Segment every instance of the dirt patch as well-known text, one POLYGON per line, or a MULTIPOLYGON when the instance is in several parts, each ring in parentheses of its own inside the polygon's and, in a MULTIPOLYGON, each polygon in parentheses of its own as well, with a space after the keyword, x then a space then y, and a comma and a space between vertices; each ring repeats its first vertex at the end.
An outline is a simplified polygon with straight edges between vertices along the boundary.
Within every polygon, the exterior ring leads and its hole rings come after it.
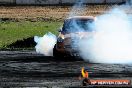
POLYGON ((7 48, 12 48, 10 49, 19 48, 31 48, 35 47, 36 43, 34 41, 34 37, 31 37, 26 39, 20 40, 19 40, 7 46, 7 48))
MULTIPOLYGON (((23 19, 23 20, 27 19, 31 19, 38 20, 41 18, 42 20, 42 18, 47 19, 54 19, 61 20, 65 19, 68 15, 72 8, 71 6, 10 6, 8 7, 0 6, 0 18, 4 18, 7 19, 7 18, 19 20, 19 21, 23 19)), ((93 15, 95 16, 104 12, 108 9, 114 5, 88 5, 87 7, 86 5, 86 10, 84 14, 85 15, 93 15)))

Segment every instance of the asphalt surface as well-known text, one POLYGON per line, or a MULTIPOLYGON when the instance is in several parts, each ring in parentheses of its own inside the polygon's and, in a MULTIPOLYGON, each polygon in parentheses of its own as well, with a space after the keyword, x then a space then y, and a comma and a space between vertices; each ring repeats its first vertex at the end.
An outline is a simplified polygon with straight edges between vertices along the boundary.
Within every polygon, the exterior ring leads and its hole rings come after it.
MULTIPOLYGON (((79 60, 56 60, 52 57, 48 57, 38 54, 34 51, 0 51, 0 87, 4 87, 8 88, 13 87, 19 88, 17 87, 45 87, 45 88, 49 87, 53 88, 68 87, 81 87, 82 85, 82 80, 79 80, 79 78, 81 74, 81 68, 84 67, 88 70, 90 78, 91 79, 127 79, 132 80, 132 64, 106 64, 90 63, 79 60)), ((90 86, 88 87, 92 87, 94 86, 90 86)))

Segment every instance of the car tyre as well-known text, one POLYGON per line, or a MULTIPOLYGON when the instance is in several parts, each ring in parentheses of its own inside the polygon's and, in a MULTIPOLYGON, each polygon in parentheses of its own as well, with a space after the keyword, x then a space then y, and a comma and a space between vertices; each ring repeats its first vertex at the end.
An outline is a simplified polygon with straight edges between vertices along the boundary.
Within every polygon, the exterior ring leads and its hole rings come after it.
POLYGON ((53 49, 53 55, 55 59, 62 59, 64 57, 61 53, 56 50, 56 43, 53 49))

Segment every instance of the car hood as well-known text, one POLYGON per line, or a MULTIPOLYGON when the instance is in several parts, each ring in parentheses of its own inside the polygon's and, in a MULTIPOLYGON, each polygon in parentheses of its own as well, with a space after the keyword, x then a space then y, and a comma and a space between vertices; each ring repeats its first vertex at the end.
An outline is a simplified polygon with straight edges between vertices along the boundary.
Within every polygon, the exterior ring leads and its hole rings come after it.
POLYGON ((72 33, 66 34, 65 33, 64 38, 79 38, 80 39, 89 37, 93 36, 94 32, 75 32, 77 33, 72 33))
POLYGON ((78 33, 73 33, 65 34, 64 37, 64 42, 63 42, 65 46, 73 44, 72 45, 72 46, 76 46, 76 44, 80 41, 78 40, 90 38, 93 36, 94 32, 76 32, 78 33))

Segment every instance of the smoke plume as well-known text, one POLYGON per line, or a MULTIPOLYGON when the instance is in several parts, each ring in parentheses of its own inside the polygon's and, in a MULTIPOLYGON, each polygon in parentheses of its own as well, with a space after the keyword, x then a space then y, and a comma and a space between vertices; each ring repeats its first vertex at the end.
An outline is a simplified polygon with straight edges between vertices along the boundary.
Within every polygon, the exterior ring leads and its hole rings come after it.
POLYGON ((98 16, 96 21, 93 24, 95 31, 92 37, 82 40, 79 43, 79 48, 81 56, 86 60, 88 60, 92 62, 101 63, 132 63, 132 20, 132 16, 127 14, 126 13, 123 9, 117 8, 115 8, 111 10, 106 14, 98 16))
POLYGON ((57 40, 55 35, 49 32, 49 33, 46 34, 42 37, 35 36, 34 39, 34 41, 38 44, 34 47, 36 48, 36 52, 42 54, 46 56, 53 56, 53 50, 55 43, 56 45, 56 40, 57 40))
POLYGON ((72 12, 70 12, 68 17, 79 16, 84 14, 85 12, 85 8, 84 4, 85 0, 77 0, 71 11, 72 12))
MULTIPOLYGON (((93 35, 84 39, 79 40, 78 43, 79 52, 82 58, 87 61, 87 60, 92 62, 99 63, 132 63, 132 16, 128 14, 124 11, 127 9, 123 7, 125 6, 120 6, 115 8, 114 8, 109 11, 105 14, 97 16, 97 21, 96 19, 94 23, 92 23, 92 27, 94 30, 93 35)), ((53 54, 53 48, 56 42, 56 36, 50 33, 48 33, 41 37, 36 36, 35 35, 34 40, 37 44, 35 48, 38 53, 43 54, 46 56, 52 56, 53 54)), ((76 3, 69 15, 69 17, 77 16, 82 14, 85 10, 84 5, 83 7, 84 0, 78 0, 80 1, 76 3)), ((81 30, 76 23, 73 23, 75 27, 76 28, 80 30, 81 30)), ((130 6, 129 9, 131 8, 130 6)), ((129 13, 129 10, 128 11, 129 13)))
POLYGON ((126 0, 126 5, 131 5, 132 4, 132 0, 126 0))

